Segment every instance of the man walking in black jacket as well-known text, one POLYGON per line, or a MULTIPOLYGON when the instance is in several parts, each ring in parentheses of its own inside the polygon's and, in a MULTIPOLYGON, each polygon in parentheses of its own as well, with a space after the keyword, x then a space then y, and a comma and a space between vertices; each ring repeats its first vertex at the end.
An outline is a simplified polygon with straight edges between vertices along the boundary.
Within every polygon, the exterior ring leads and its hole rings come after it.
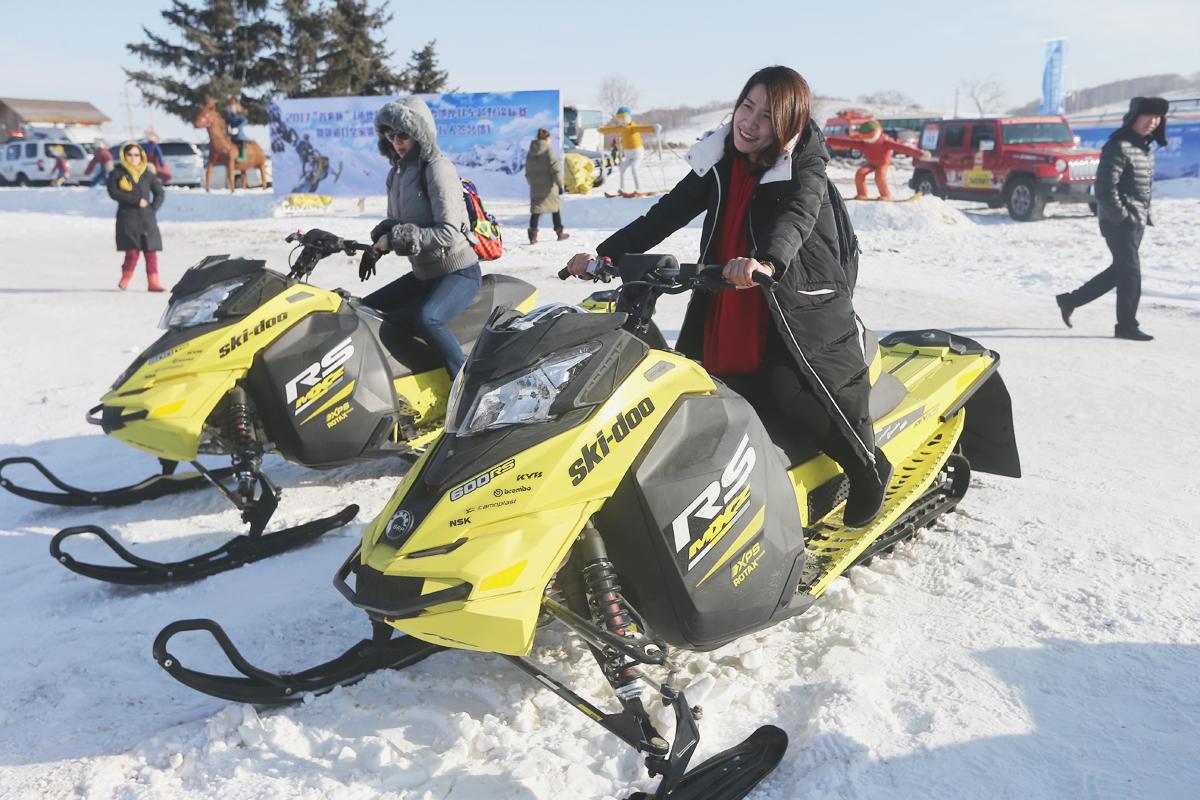
POLYGON ((1135 341, 1149 341, 1154 338, 1141 330, 1136 318, 1141 286, 1139 249, 1145 227, 1152 224, 1150 208, 1154 161, 1151 142, 1166 147, 1166 119, 1168 100, 1156 97, 1134 97, 1121 127, 1112 133, 1103 148, 1095 184, 1100 229, 1112 255, 1112 265, 1074 291, 1057 295, 1056 299, 1064 322, 1071 328, 1070 316, 1074 310, 1100 297, 1115 287, 1117 292, 1115 337, 1135 341))

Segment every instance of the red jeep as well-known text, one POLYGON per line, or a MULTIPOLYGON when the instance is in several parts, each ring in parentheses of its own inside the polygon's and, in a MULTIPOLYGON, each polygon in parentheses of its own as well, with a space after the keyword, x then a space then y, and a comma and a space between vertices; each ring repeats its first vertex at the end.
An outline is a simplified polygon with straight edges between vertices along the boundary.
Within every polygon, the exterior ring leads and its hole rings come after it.
POLYGON ((920 147, 931 152, 930 159, 915 159, 913 176, 908 185, 916 191, 949 199, 985 201, 993 209, 1006 205, 1012 218, 1021 221, 1041 219, 1046 202, 1087 202, 1095 212, 1094 181, 1099 161, 1099 151, 1079 147, 1065 117, 1029 117, 945 120, 926 123, 921 134, 920 147))
MULTIPOLYGON (((837 111, 836 115, 826 120, 823 130, 825 136, 849 137, 852 133, 857 133, 859 126, 865 122, 876 118, 864 109, 850 108, 837 111)), ((830 147, 830 151, 833 156, 857 158, 861 155, 857 150, 843 150, 830 147)))

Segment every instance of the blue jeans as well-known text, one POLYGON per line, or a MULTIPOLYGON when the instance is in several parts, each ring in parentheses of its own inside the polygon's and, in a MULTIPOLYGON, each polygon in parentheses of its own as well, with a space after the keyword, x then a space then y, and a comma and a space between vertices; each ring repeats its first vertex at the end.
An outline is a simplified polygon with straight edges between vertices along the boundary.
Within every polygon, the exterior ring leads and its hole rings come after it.
POLYGON ((384 313, 389 319, 406 322, 442 355, 451 378, 457 376, 466 359, 459 343, 447 323, 465 310, 477 295, 481 285, 481 268, 477 263, 435 279, 423 280, 410 272, 363 298, 363 303, 384 313))

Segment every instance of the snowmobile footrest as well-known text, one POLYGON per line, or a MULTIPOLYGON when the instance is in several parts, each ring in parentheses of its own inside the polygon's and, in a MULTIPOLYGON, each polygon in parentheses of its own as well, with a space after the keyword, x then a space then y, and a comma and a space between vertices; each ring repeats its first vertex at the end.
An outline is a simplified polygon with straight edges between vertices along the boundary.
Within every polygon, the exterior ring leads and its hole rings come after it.
POLYGON ((152 561, 134 555, 104 529, 97 526, 74 526, 59 531, 50 542, 50 555, 72 571, 85 576, 112 583, 141 586, 180 583, 196 580, 279 554, 314 541, 324 534, 353 520, 359 510, 357 505, 351 505, 334 515, 262 535, 240 535, 218 548, 182 561, 165 563, 152 561), (61 549, 66 538, 87 533, 95 534, 118 556, 131 566, 95 564, 78 561, 61 549))
POLYGON ((164 627, 153 642, 154 659, 177 680, 195 690, 222 699, 259 705, 278 705, 302 700, 306 693, 321 694, 340 686, 355 683, 376 670, 406 668, 446 648, 408 636, 391 639, 392 627, 380 622, 373 622, 373 637, 359 642, 336 658, 300 672, 276 674, 254 667, 239 652, 219 624, 209 618, 176 621, 164 627), (241 673, 242 677, 209 674, 184 667, 167 649, 168 641, 178 633, 206 630, 215 639, 234 669, 241 673))
MULTIPOLYGON (((0 487, 12 493, 30 500, 53 505, 73 507, 98 506, 124 506, 208 486, 208 479, 199 473, 191 472, 174 474, 174 462, 164 462, 163 472, 131 485, 114 489, 91 492, 68 484, 56 476, 38 460, 31 457, 20 456, 0 460, 0 487), (25 463, 40 472, 43 477, 60 491, 39 490, 18 485, 2 475, 5 468, 25 463)), ((208 471, 218 481, 234 474, 232 466, 208 471)))
POLYGON ((740 800, 778 766, 788 746, 788 738, 785 732, 777 727, 765 724, 743 742, 710 758, 685 774, 672 789, 663 794, 661 789, 653 795, 638 791, 627 800, 740 800))

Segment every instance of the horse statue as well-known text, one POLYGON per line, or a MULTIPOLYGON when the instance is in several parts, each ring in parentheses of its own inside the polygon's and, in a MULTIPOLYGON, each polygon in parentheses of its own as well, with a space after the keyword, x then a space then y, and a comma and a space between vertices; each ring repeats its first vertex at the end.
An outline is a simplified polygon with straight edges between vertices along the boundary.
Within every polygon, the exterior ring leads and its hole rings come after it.
POLYGON ((264 152, 257 142, 251 141, 246 143, 244 158, 238 158, 240 148, 238 143, 232 141, 225 121, 217 109, 215 98, 207 97, 204 105, 194 120, 194 128, 206 128, 210 138, 210 149, 205 178, 205 190, 210 191, 211 175, 214 164, 225 164, 228 187, 231 192, 235 191, 234 170, 239 171, 243 188, 248 187, 246 174, 249 169, 258 169, 263 190, 268 189, 265 170, 266 157, 264 152))

